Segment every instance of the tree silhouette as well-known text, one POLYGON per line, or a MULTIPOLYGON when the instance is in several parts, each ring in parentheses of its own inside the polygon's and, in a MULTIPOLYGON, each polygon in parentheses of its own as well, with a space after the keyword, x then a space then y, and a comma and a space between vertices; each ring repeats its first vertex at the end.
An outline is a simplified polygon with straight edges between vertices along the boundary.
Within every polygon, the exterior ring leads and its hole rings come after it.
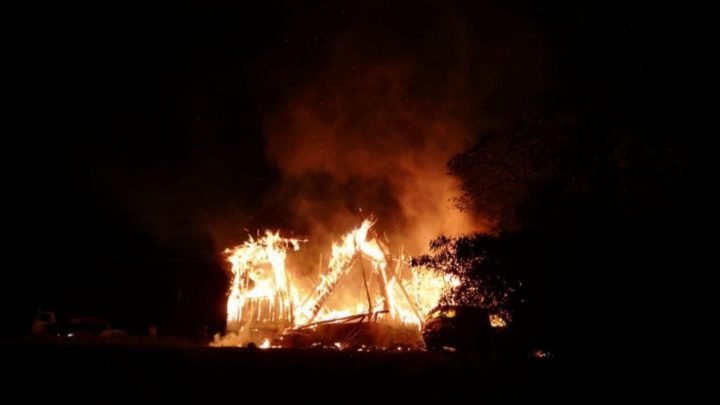
POLYGON ((413 259, 413 266, 424 266, 441 273, 454 276, 460 281, 459 285, 451 289, 441 300, 441 305, 455 305, 476 306, 487 310, 491 314, 499 315, 506 321, 510 321, 513 304, 517 297, 516 293, 518 285, 509 278, 510 269, 506 268, 506 262, 503 256, 505 252, 503 239, 485 235, 477 234, 453 238, 442 235, 430 243, 430 254, 419 256, 413 259))

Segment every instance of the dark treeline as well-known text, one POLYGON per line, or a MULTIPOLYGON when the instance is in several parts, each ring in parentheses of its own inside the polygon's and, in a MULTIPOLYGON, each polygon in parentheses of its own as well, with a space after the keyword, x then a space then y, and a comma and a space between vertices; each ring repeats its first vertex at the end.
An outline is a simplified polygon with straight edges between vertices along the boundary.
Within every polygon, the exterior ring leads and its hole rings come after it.
MULTIPOLYGON (((700 264, 701 236, 699 230, 707 211, 698 190, 699 164, 697 160, 698 134, 682 118, 683 106, 678 75, 681 39, 665 27, 674 9, 670 5, 654 4, 598 7, 585 4, 563 10, 574 18, 554 20, 550 32, 554 43, 562 44, 562 79, 543 95, 533 116, 499 131, 479 133, 473 145, 449 161, 449 172, 463 180, 464 192, 456 201, 460 208, 493 218, 497 225, 497 236, 471 235, 457 240, 437 239, 432 255, 419 261, 451 263, 447 249, 466 260, 478 258, 476 269, 464 275, 476 280, 462 288, 484 285, 496 294, 510 291, 515 298, 506 302, 514 316, 514 326, 531 341, 552 347, 575 364, 594 368, 597 377, 609 370, 602 381, 616 381, 618 375, 629 376, 639 369, 655 369, 649 380, 669 382, 669 388, 685 362, 693 358, 694 326, 700 322, 696 300, 700 264), (508 283, 497 283, 497 277, 504 277, 508 283)), ((560 15, 550 6, 548 16, 560 15)))

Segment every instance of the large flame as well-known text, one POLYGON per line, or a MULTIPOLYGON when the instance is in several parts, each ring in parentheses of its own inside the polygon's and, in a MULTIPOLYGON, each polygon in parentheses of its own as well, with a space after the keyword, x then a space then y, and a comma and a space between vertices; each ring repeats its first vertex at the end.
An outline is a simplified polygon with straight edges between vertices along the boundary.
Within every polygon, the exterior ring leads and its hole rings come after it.
POLYGON ((255 320, 260 321, 292 321, 292 312, 296 299, 285 268, 285 262, 288 249, 298 250, 300 241, 296 239, 281 238, 278 232, 274 233, 266 231, 265 236, 257 239, 251 237, 247 242, 232 249, 227 249, 228 260, 232 265, 233 280, 227 306, 227 320, 229 325, 239 322, 255 320))
POLYGON ((290 328, 355 315, 364 315, 377 321, 413 326, 419 329, 426 316, 438 303, 444 292, 458 283, 455 278, 439 275, 425 268, 409 266, 409 260, 401 253, 391 256, 386 245, 370 233, 375 221, 367 218, 360 226, 344 235, 338 242, 333 243, 326 269, 317 286, 313 290, 305 291, 293 282, 299 277, 300 269, 289 269, 286 264, 288 252, 299 250, 301 240, 281 237, 279 233, 267 231, 263 237, 251 238, 242 245, 225 251, 232 266, 233 278, 227 306, 228 329, 238 330, 250 328, 290 328), (347 274, 353 272, 361 272, 362 283, 353 286, 355 293, 352 297, 333 303, 333 309, 328 304, 328 298, 347 274))

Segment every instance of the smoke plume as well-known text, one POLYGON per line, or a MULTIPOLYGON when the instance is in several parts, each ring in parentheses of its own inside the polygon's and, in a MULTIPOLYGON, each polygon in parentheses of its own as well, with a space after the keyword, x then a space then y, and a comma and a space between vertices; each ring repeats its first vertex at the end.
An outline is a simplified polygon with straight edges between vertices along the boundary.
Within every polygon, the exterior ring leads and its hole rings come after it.
POLYGON ((289 207, 295 223, 311 235, 338 235, 357 225, 360 218, 373 214, 379 221, 378 227, 397 243, 402 243, 410 254, 426 249, 428 241, 440 234, 455 234, 488 229, 488 224, 454 208, 451 198, 459 192, 458 182, 446 173, 446 160, 462 149, 469 135, 467 102, 461 73, 454 67, 445 71, 429 70, 408 61, 364 65, 337 60, 307 86, 294 94, 287 104, 268 119, 266 131, 266 148, 269 159, 281 170, 282 180, 276 194, 289 207))

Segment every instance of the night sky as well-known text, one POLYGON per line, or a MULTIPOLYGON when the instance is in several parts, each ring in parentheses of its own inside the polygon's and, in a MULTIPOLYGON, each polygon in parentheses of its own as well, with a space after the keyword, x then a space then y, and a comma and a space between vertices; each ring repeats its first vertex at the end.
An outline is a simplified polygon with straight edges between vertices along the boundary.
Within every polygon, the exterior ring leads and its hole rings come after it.
MULTIPOLYGON (((555 104, 567 106, 569 115, 598 107, 616 117, 653 121, 656 128, 671 128, 677 85, 673 80, 679 39, 661 27, 675 11, 665 2, 564 4, 553 2, 475 2, 403 1, 261 2, 254 4, 210 1, 191 4, 91 5, 56 4, 42 9, 15 10, 2 18, 4 81, 2 180, 1 299, 3 334, 26 333, 38 306, 103 317, 121 326, 142 332, 150 321, 175 334, 193 334, 202 324, 222 328, 228 275, 220 253, 226 246, 243 241, 247 232, 271 226, 307 235, 315 228, 287 205, 310 188, 350 213, 360 206, 391 219, 401 206, 394 183, 348 171, 342 177, 332 170, 329 175, 310 163, 299 181, 279 156, 294 155, 282 146, 313 143, 289 116, 310 103, 331 102, 343 111, 342 126, 364 128, 345 136, 366 140, 369 150, 386 151, 388 139, 375 123, 388 121, 362 103, 374 103, 396 115, 392 102, 406 101, 410 123, 421 129, 391 138, 399 150, 462 140, 424 130, 425 123, 461 123, 466 135, 506 128, 555 104), (399 89, 384 97, 378 78, 399 89)), ((407 217, 388 222, 388 229, 405 230, 407 217)), ((443 172, 447 152, 424 156, 438 161, 443 172)))

